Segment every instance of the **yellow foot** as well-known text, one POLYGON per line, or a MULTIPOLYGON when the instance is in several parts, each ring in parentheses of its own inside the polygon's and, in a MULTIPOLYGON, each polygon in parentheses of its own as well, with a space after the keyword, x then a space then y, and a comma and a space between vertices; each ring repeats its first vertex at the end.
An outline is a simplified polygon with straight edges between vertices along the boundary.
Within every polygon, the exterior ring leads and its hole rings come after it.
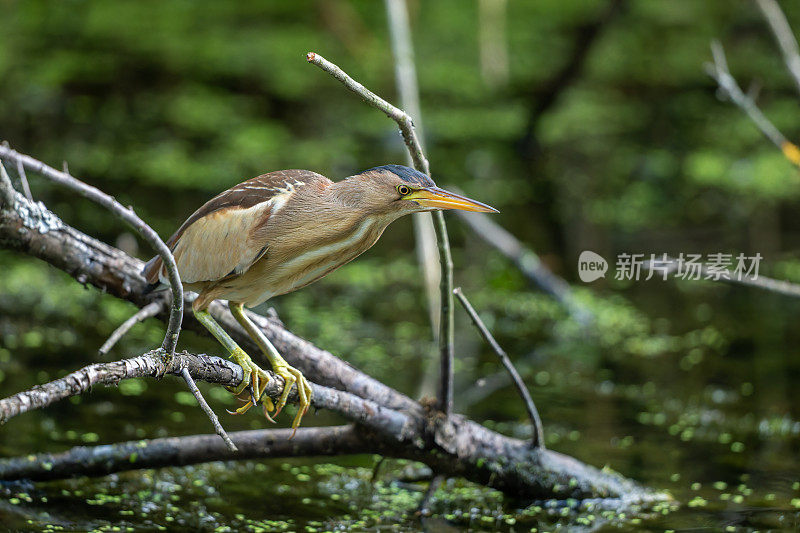
POLYGON ((294 436, 301 422, 302 417, 306 414, 310 406, 310 399, 312 396, 312 390, 309 383, 300 371, 291 366, 281 358, 273 362, 273 370, 275 374, 283 378, 285 382, 284 388, 273 416, 277 416, 286 404, 290 392, 293 385, 296 385, 299 397, 298 410, 293 421, 292 426, 293 430, 292 437, 294 436))
MULTIPOLYGON (((242 367, 243 373, 243 379, 239 386, 235 388, 228 387, 228 390, 244 401, 241 397, 242 393, 249 387, 249 397, 244 405, 233 411, 227 411, 231 414, 244 414, 261 399, 270 377, 268 373, 255 364, 245 352, 240 350, 240 353, 235 353, 233 356, 237 363, 242 367)), ((266 396, 262 402, 263 411, 265 416, 270 422, 275 423, 269 412, 274 410, 274 405, 270 397, 266 396)))
POLYGON ((264 416, 271 422, 275 422, 273 418, 277 416, 285 406, 293 386, 297 386, 299 400, 297 413, 292 424, 292 438, 309 408, 312 391, 310 384, 300 371, 289 365, 281 357, 273 362, 274 373, 284 379, 284 387, 276 407, 269 395, 262 398, 267 384, 270 378, 269 374, 255 364, 245 352, 241 350, 232 356, 243 369, 244 377, 238 388, 227 388, 246 404, 233 411, 227 411, 231 414, 244 414, 261 399, 264 416), (242 397, 247 388, 247 397, 242 397), (270 410, 274 412, 270 416, 270 410))

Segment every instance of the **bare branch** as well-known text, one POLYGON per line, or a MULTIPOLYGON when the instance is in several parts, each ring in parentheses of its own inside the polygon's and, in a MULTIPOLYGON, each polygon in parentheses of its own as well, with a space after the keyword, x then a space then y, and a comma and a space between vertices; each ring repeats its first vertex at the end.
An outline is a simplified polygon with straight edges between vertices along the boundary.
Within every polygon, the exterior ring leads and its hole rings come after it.
MULTIPOLYGON (((440 301, 439 348, 441 361, 440 382, 438 397, 440 410, 447 414, 451 413, 453 402, 454 332, 453 303, 453 265, 444 216, 441 211, 435 211, 433 216, 440 258, 441 277, 440 282, 440 301)), ((367 89, 348 75, 339 67, 314 52, 308 52, 307 61, 314 64, 330 74, 374 108, 379 109, 398 124, 402 136, 417 170, 430 176, 429 162, 425 157, 410 116, 367 89)))
POLYGON ((800 52, 797 41, 787 20, 777 1, 775 0, 755 0, 768 23, 772 32, 781 51, 787 68, 797 87, 800 92, 800 52))
POLYGON ((413 122, 410 116, 400 109, 392 105, 368 89, 345 73, 342 69, 315 52, 309 52, 306 57, 307 61, 317 66, 334 77, 368 104, 384 113, 398 124, 402 136, 413 159, 415 168, 426 174, 430 174, 427 170, 429 166, 424 154, 419 140, 415 132, 413 122))
POLYGON ((17 161, 17 165, 16 167, 17 171, 24 194, 29 201, 33 201, 32 195, 25 170, 23 165, 21 161, 17 161))
POLYGON ((216 415, 205 400, 191 375, 186 367, 181 368, 181 375, 201 408, 205 413, 212 423, 216 434, 223 440, 230 451, 236 452, 237 448, 221 425, 216 415))
POLYGON ((59 171, 29 156, 19 153, 7 146, 0 146, 0 158, 14 162, 53 181, 74 191, 111 211, 116 216, 133 228, 146 240, 161 257, 167 269, 173 294, 173 300, 167 332, 162 347, 168 354, 172 354, 176 347, 183 314, 183 289, 175 262, 170 250, 154 230, 137 216, 131 207, 125 208, 109 195, 94 187, 86 184, 65 172, 59 171))
MULTIPOLYGON (((124 379, 147 377, 159 377, 165 374, 183 376, 196 389, 193 378, 234 388, 241 383, 243 374, 240 366, 231 361, 212 356, 182 352, 170 358, 163 357, 163 351, 153 350, 137 357, 114 362, 89 365, 62 378, 37 386, 4 399, 0 400, 0 421, 5 422, 16 416, 89 391, 96 385, 115 385, 124 379)), ((319 409, 331 409, 352 421, 360 423, 390 438, 397 440, 405 440, 412 422, 406 414, 379 406, 372 401, 361 398, 347 392, 311 384, 314 390, 312 405, 319 409)), ((277 402, 283 392, 284 380, 269 371, 270 379, 265 382, 264 394, 277 402)), ((296 404, 299 399, 295 388, 288 397, 288 403, 296 404)))
MULTIPOLYGON (((167 270, 173 297, 168 326, 161 348, 169 355, 173 355, 177 343, 183 317, 183 289, 175 261, 170 250, 154 230, 135 214, 132 208, 125 208, 112 197, 98 189, 86 184, 70 175, 66 161, 62 164, 65 171, 61 172, 31 157, 17 152, 5 144, 0 147, 0 158, 15 162, 23 175, 25 166, 37 173, 80 194, 85 197, 106 208, 137 231, 153 248, 161 257, 167 270)), ((185 373, 186 383, 210 418, 212 423, 226 442, 231 443, 219 425, 217 417, 213 414, 189 375, 185 373)))
POLYGON ((132 329, 138 323, 155 316, 162 310, 163 306, 161 301, 153 301, 140 309, 119 326, 108 338, 98 351, 99 355, 106 355, 120 339, 132 329))
POLYGON ((714 64, 706 64, 706 73, 716 80, 721 91, 729 97, 731 101, 746 113, 753 123, 757 126, 764 136, 780 149, 786 158, 794 164, 800 166, 800 148, 786 139, 784 135, 777 129, 758 107, 753 100, 743 92, 729 70, 723 47, 718 41, 713 41, 711 45, 714 60, 714 64))
POLYGON ((532 445, 543 449, 545 445, 543 428, 540 416, 527 387, 508 356, 494 338, 466 297, 460 287, 454 290, 454 293, 464 308, 481 335, 500 359, 503 365, 512 379, 522 399, 525 406, 532 425, 532 445))
MULTIPOLYGON (((420 140, 420 146, 424 147, 424 131, 422 123, 414 55, 405 0, 385 0, 391 45, 395 68, 395 79, 402 107, 408 115, 415 118, 415 132, 420 140)), ((430 319, 434 337, 438 337, 440 328, 440 303, 441 295, 438 288, 441 281, 441 272, 436 241, 436 235, 431 213, 415 213, 413 217, 418 260, 424 275, 426 296, 429 308, 430 319)), ((408 166, 415 166, 411 152, 407 151, 406 157, 408 166)), ((430 169, 416 168, 428 174, 430 169)))
POLYGON ((195 378, 211 382, 225 384, 238 384, 242 378, 241 368, 231 362, 215 357, 177 352, 172 358, 163 357, 163 352, 153 350, 137 357, 120 361, 92 364, 63 377, 0 400, 0 420, 4 423, 16 416, 89 391, 94 385, 117 385, 120 380, 144 377, 158 377, 165 374, 179 375, 185 366, 195 378))
POLYGON ((23 479, 41 481, 66 478, 76 476, 100 476, 118 472, 137 469, 187 465, 220 460, 242 460, 287 457, 322 456, 369 453, 375 446, 353 425, 318 428, 298 428, 295 436, 290 440, 292 429, 278 429, 234 432, 230 434, 238 452, 226 447, 214 436, 208 435, 162 438, 145 441, 140 440, 92 447, 78 446, 64 452, 55 454, 45 453, 21 457, 0 459, 0 479, 5 480, 23 479))
POLYGON ((454 333, 453 276, 453 263, 444 216, 441 211, 435 211, 434 216, 434 223, 440 256, 441 277, 440 286, 440 300, 441 310, 439 340, 440 361, 441 365, 440 376, 440 385, 438 397, 440 410, 448 415, 452 410, 454 391, 454 333))

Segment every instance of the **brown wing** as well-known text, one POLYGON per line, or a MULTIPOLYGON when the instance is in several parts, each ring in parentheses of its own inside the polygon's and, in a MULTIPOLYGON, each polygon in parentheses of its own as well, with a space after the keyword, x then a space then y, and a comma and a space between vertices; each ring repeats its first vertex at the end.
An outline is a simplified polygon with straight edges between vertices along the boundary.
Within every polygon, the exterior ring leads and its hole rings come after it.
MULTIPOLYGON (((182 281, 186 283, 217 280, 244 272, 268 250, 268 244, 258 229, 264 225, 274 211, 278 210, 288 201, 298 188, 320 180, 330 182, 324 176, 310 171, 293 169, 268 173, 241 183, 219 194, 193 213, 171 237, 166 243, 173 253, 182 281)), ((144 276, 151 285, 167 279, 161 258, 157 256, 145 265, 144 276)))

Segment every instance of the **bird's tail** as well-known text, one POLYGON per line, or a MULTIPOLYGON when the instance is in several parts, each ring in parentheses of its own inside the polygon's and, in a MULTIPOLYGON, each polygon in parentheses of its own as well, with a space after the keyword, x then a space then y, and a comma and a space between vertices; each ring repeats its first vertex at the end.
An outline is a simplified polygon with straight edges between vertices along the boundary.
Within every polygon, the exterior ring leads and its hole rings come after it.
POLYGON ((142 293, 144 295, 165 290, 169 287, 160 280, 160 271, 163 263, 160 256, 155 256, 146 263, 142 271, 142 273, 148 283, 142 293))

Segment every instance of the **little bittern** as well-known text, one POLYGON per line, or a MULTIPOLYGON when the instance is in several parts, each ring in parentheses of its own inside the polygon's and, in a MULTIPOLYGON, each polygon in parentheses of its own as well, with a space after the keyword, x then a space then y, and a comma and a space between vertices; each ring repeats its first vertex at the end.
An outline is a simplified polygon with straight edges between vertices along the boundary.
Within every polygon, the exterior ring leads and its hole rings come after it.
MULTIPOLYGON (((439 188, 428 176, 405 166, 386 164, 336 182, 309 170, 283 170, 262 175, 239 184, 216 196, 191 215, 167 242, 174 255, 184 287, 199 294, 192 307, 196 317, 223 345, 244 371, 244 380, 234 394, 241 394, 249 385, 252 399, 235 412, 244 413, 261 398, 268 376, 211 317, 206 308, 214 299, 227 299, 233 315, 268 358, 275 373, 285 379, 285 386, 276 407, 268 398, 263 402, 264 414, 271 420, 269 412, 274 406, 273 417, 283 409, 292 386, 297 385, 300 404, 292 426, 296 429, 309 406, 312 389, 303 375, 285 361, 259 328, 243 313, 243 306, 253 307, 273 297, 300 289, 330 273, 372 247, 389 224, 400 217, 411 213, 444 209, 496 212, 492 207, 439 188)), ((168 280, 161 259, 155 257, 145 267, 144 274, 152 289, 168 280)))

